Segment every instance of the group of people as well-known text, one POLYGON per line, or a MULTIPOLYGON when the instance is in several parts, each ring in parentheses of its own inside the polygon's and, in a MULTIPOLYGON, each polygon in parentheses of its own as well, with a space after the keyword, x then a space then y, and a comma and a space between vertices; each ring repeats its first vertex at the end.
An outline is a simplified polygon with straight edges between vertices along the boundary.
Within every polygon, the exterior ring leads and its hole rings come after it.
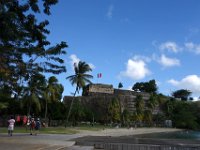
POLYGON ((41 123, 39 118, 36 119, 36 120, 33 118, 29 119, 27 121, 27 127, 31 128, 30 129, 30 135, 34 135, 33 134, 37 135, 41 126, 41 123))
MULTIPOLYGON (((39 118, 38 117, 35 121, 35 118, 28 117, 26 124, 26 125, 30 130, 30 135, 36 134, 34 135, 37 135, 38 134, 39 130, 41 127, 41 123, 39 118)), ((8 135, 11 136, 13 135, 14 128, 15 122, 15 120, 13 116, 12 115, 8 121, 8 135)))

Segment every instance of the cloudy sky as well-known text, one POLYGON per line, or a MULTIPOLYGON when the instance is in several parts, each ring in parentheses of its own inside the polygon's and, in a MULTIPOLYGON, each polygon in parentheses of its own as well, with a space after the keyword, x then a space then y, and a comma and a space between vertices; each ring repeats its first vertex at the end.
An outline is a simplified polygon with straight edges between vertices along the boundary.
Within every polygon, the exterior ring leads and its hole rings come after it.
POLYGON ((112 84, 116 89, 119 82, 123 82, 123 88, 128 89, 133 86, 136 82, 146 82, 152 79, 156 80, 159 92, 169 96, 172 92, 179 89, 187 89, 193 92, 193 96, 200 97, 200 71, 199 67, 200 49, 200 0, 108 0, 60 0, 58 4, 53 7, 51 16, 46 18, 50 21, 49 29, 51 33, 47 38, 54 44, 64 40, 68 43, 67 54, 64 58, 66 62, 67 72, 59 75, 59 80, 65 87, 64 95, 70 95, 76 88, 71 86, 70 82, 65 79, 68 76, 73 74, 73 63, 81 60, 87 62, 94 69, 91 73, 94 77, 92 82, 97 83, 112 84), (97 78, 97 73, 102 73, 102 78, 97 78))

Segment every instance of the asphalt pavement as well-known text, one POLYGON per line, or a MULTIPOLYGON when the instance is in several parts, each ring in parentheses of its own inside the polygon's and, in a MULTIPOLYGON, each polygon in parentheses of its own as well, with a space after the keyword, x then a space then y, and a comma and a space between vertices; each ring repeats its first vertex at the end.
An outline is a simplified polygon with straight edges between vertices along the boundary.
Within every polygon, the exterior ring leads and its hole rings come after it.
POLYGON ((9 136, 6 134, 2 133, 1 135, 0 133, 0 150, 91 150, 94 148, 91 146, 78 146, 74 145, 75 143, 76 142, 72 140, 75 138, 80 137, 82 136, 78 134, 66 135, 68 134, 42 134, 34 135, 18 133, 14 133, 13 136, 9 136))

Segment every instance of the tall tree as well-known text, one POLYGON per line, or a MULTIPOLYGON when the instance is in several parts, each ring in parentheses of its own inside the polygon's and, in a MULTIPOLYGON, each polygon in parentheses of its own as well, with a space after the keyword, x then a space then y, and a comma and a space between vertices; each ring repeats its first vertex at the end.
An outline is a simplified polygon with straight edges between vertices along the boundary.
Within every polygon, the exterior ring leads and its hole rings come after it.
POLYGON ((91 67, 85 62, 79 61, 78 64, 74 63, 74 68, 75 74, 67 77, 66 79, 70 79, 68 80, 72 83, 71 84, 76 86, 74 94, 74 98, 72 99, 71 103, 67 117, 66 123, 67 123, 70 116, 71 111, 73 104, 74 99, 77 93, 79 93, 79 90, 83 88, 86 84, 87 83, 91 83, 90 79, 94 77, 93 76, 89 74, 86 73, 92 71, 91 67))
POLYGON ((26 88, 24 92, 25 94, 25 104, 27 105, 28 109, 27 115, 31 115, 37 113, 39 113, 41 110, 41 102, 40 100, 42 99, 43 95, 46 82, 45 83, 45 78, 44 76, 40 74, 35 74, 37 75, 32 76, 30 81, 28 82, 28 86, 26 88))
POLYGON ((48 79, 47 84, 47 85, 44 92, 45 106, 45 121, 47 121, 48 105, 48 103, 57 102, 61 100, 63 91, 64 89, 61 83, 60 85, 58 82, 58 79, 54 76, 52 76, 48 79))
POLYGON ((59 57, 59 55, 67 53, 63 49, 67 47, 67 44, 64 42, 59 43, 54 46, 49 45, 51 44, 47 39, 47 35, 51 32, 45 27, 50 23, 46 20, 40 22, 36 19, 36 15, 42 14, 42 9, 44 14, 50 15, 50 9, 51 5, 55 5, 57 2, 57 0, 42 0, 43 7, 39 5, 38 0, 18 1, 20 0, 1 0, 0 3, 0 86, 4 86, 7 85, 15 94, 19 94, 20 90, 16 90, 17 86, 21 86, 22 81, 24 81, 23 85, 27 85, 28 82, 30 82, 32 76, 35 75, 35 70, 38 73, 48 72, 56 74, 67 71, 63 64, 64 60, 59 57))

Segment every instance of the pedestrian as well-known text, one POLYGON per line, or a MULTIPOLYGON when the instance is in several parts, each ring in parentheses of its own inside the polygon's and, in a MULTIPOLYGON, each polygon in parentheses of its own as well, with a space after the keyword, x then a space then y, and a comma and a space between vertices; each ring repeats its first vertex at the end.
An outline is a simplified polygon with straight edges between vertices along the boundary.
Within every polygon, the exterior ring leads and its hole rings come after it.
POLYGON ((31 118, 30 125, 30 135, 32 135, 35 129, 35 122, 34 118, 31 118))
POLYGON ((8 126, 8 135, 11 136, 12 136, 14 129, 14 127, 15 121, 13 116, 10 116, 10 119, 8 121, 9 125, 8 126))
POLYGON ((35 128, 35 135, 37 135, 38 134, 41 127, 41 123, 39 118, 37 118, 35 128))
POLYGON ((29 128, 30 130, 31 117, 29 115, 26 122, 26 132, 29 128))

